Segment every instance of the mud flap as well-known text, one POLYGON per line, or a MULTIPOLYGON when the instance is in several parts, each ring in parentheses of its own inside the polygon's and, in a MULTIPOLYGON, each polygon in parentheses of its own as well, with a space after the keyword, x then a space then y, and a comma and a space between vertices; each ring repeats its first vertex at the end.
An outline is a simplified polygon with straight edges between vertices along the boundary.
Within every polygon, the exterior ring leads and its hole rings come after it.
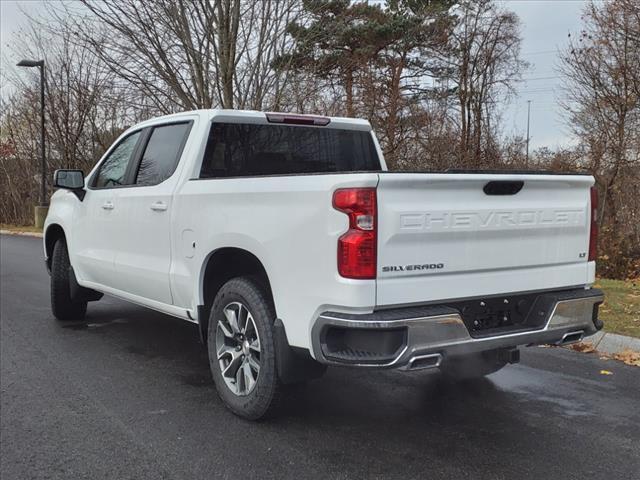
POLYGON ((307 350, 293 347, 289 345, 284 326, 280 319, 276 319, 274 326, 274 337, 276 349, 276 360, 278 373, 280 380, 283 384, 292 384, 314 379, 319 378, 323 375, 326 370, 326 365, 321 364, 314 360, 307 350))
POLYGON ((72 301, 85 301, 90 302, 99 300, 103 297, 103 293, 90 289, 80 286, 77 281, 75 274, 72 267, 69 267, 69 280, 70 296, 72 301))

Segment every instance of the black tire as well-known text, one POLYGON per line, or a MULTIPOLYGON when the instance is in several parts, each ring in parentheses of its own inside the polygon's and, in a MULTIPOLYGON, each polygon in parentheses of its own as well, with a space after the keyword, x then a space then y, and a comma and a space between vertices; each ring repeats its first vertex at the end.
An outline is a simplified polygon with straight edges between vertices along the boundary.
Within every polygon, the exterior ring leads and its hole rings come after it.
POLYGON ((70 275, 73 274, 71 268, 66 243, 63 239, 58 239, 54 245, 51 263, 51 306, 53 315, 60 321, 75 321, 83 319, 86 313, 87 305, 87 301, 73 301, 70 292, 70 275))
MULTIPOLYGON (((226 406, 236 415, 249 420, 258 420, 267 416, 274 411, 280 397, 281 387, 277 372, 273 327, 276 315, 266 292, 256 280, 250 277, 239 277, 231 280, 222 286, 214 301, 209 318, 207 343, 210 367, 218 395, 226 406), (236 383, 237 376, 232 380, 228 377, 224 377, 216 346, 216 336, 223 334, 218 332, 218 321, 225 318, 224 309, 239 303, 244 305, 252 317, 259 340, 259 371, 253 387, 246 393, 242 394, 232 391, 233 385, 228 385, 227 382, 236 383)), ((228 337, 222 339, 233 343, 228 337)), ((246 390, 246 379, 244 385, 246 390)))
POLYGON ((466 356, 448 359, 445 358, 440 367, 442 374, 448 379, 456 381, 470 380, 483 377, 498 371, 508 364, 506 362, 499 359, 499 351, 493 350, 466 356))

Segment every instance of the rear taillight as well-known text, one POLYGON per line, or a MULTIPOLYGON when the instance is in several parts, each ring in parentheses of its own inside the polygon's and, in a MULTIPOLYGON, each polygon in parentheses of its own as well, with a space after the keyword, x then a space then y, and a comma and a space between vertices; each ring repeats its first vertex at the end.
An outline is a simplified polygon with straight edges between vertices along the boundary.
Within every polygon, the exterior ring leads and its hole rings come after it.
POLYGON ((377 266, 377 221, 376 188, 349 188, 336 190, 333 196, 333 207, 349 216, 349 230, 338 239, 338 272, 342 277, 356 279, 375 279, 377 266))
POLYGON ((588 261, 596 261, 597 255, 598 231, 598 225, 597 221, 598 213, 598 192, 596 186, 592 186, 590 192, 590 208, 591 214, 590 231, 589 248, 589 252, 588 261))

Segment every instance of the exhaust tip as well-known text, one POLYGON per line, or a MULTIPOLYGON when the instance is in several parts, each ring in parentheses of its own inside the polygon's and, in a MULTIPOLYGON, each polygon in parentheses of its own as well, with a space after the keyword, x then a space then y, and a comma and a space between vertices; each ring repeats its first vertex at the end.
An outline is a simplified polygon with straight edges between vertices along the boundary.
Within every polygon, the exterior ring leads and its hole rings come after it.
POLYGON ((407 370, 417 370, 422 369, 435 368, 439 367, 442 361, 442 355, 438 353, 434 354, 415 356, 410 359, 407 366, 407 370))
POLYGON ((582 329, 581 331, 569 332, 564 334, 562 338, 558 344, 561 345, 565 345, 580 342, 584 337, 584 332, 582 329))

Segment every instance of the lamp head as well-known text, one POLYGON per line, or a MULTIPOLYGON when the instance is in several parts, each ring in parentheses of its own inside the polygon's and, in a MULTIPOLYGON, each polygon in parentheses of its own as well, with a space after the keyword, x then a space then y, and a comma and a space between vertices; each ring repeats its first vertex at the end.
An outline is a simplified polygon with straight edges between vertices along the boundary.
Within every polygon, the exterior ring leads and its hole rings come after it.
POLYGON ((28 60, 24 59, 17 63, 17 66, 24 67, 39 67, 44 65, 44 60, 37 60, 39 61, 32 60, 28 60))

